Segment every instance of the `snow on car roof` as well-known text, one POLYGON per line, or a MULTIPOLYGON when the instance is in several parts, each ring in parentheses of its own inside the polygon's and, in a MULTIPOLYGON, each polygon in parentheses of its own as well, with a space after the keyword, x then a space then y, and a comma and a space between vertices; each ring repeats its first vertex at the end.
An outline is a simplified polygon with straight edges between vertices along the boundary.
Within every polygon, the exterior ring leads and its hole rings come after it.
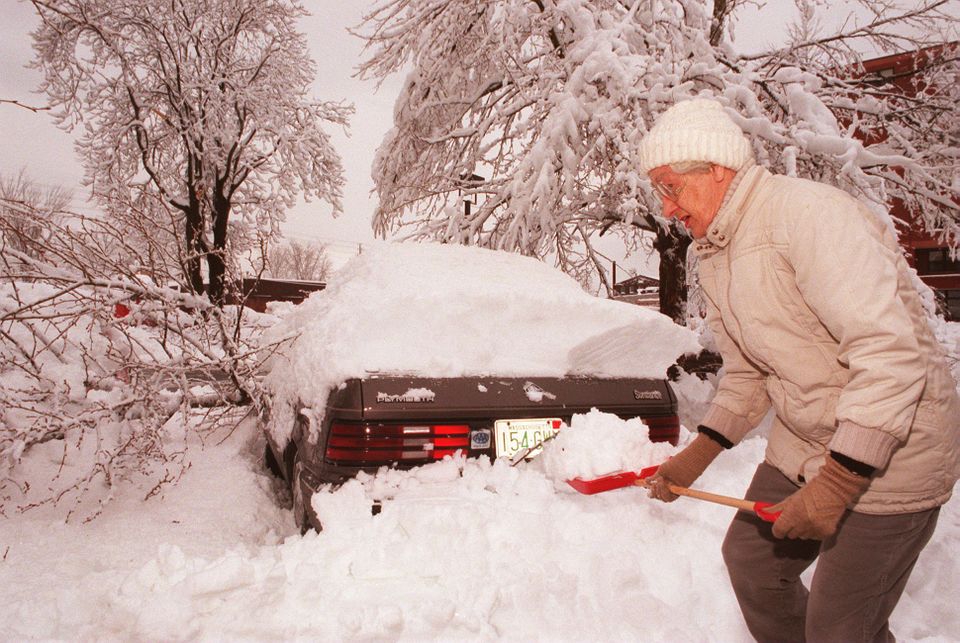
POLYGON ((536 259, 501 251, 434 243, 378 243, 346 264, 329 282, 326 289, 313 294, 297 307, 289 306, 267 339, 300 334, 274 361, 266 382, 278 402, 299 401, 316 409, 324 403, 328 391, 345 380, 374 372, 413 374, 432 377, 479 375, 522 376, 560 376, 576 372, 598 376, 664 377, 666 370, 681 353, 700 350, 695 334, 656 311, 587 294, 574 279, 536 259))

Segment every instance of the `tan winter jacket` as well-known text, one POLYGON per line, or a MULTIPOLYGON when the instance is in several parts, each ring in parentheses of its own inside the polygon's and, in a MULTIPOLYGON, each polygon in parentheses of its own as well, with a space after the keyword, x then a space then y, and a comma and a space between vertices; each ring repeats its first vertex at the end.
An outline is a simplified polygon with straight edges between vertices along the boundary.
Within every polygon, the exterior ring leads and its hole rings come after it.
POLYGON ((942 350, 932 334, 906 264, 891 232, 859 202, 839 189, 814 182, 776 175, 757 165, 743 172, 704 238, 693 245, 700 260, 700 280, 708 307, 707 318, 724 360, 724 376, 703 422, 737 444, 764 416, 772 404, 776 414, 765 459, 799 484, 815 476, 830 449, 878 468, 869 488, 853 509, 878 514, 913 512, 941 505, 948 500, 960 472, 960 401, 942 350))

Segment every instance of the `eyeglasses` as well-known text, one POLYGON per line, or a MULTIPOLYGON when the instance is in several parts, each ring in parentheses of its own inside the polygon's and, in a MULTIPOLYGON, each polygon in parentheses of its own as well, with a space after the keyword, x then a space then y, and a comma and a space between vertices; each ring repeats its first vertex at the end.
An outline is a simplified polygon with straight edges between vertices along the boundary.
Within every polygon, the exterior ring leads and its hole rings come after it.
POLYGON ((655 180, 651 180, 651 188, 661 197, 676 202, 683 190, 686 186, 686 182, 674 187, 655 180))

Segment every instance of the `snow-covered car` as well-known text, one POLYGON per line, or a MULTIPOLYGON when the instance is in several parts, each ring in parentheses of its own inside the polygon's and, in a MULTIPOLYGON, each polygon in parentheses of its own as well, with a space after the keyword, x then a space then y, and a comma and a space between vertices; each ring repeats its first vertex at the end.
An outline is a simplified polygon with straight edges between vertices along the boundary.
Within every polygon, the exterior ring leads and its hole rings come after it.
POLYGON ((576 414, 596 409, 627 419, 641 417, 652 440, 676 442, 680 432, 676 398, 665 376, 680 351, 694 353, 700 349, 693 333, 652 310, 588 295, 575 280, 537 260, 509 253, 446 245, 382 244, 349 262, 329 283, 327 289, 284 311, 266 340, 281 346, 264 381, 271 400, 269 417, 263 418, 267 439, 267 464, 291 486, 296 523, 303 529, 321 527, 310 500, 324 486, 339 485, 362 471, 373 473, 381 467, 406 468, 427 464, 461 452, 469 457, 510 458, 514 463, 531 457, 576 414))

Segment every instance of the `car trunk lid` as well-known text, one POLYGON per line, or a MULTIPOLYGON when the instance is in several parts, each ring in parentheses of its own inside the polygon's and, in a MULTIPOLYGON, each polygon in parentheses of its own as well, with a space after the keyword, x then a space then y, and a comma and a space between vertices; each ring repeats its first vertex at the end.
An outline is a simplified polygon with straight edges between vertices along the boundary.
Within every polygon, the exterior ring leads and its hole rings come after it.
POLYGON ((569 416, 596 408, 625 417, 657 415, 676 411, 676 399, 665 380, 648 379, 544 378, 461 377, 440 379, 397 376, 380 376, 349 381, 331 396, 329 409, 335 413, 360 410, 362 420, 442 419, 466 419, 489 417, 493 411, 499 417, 569 416))

